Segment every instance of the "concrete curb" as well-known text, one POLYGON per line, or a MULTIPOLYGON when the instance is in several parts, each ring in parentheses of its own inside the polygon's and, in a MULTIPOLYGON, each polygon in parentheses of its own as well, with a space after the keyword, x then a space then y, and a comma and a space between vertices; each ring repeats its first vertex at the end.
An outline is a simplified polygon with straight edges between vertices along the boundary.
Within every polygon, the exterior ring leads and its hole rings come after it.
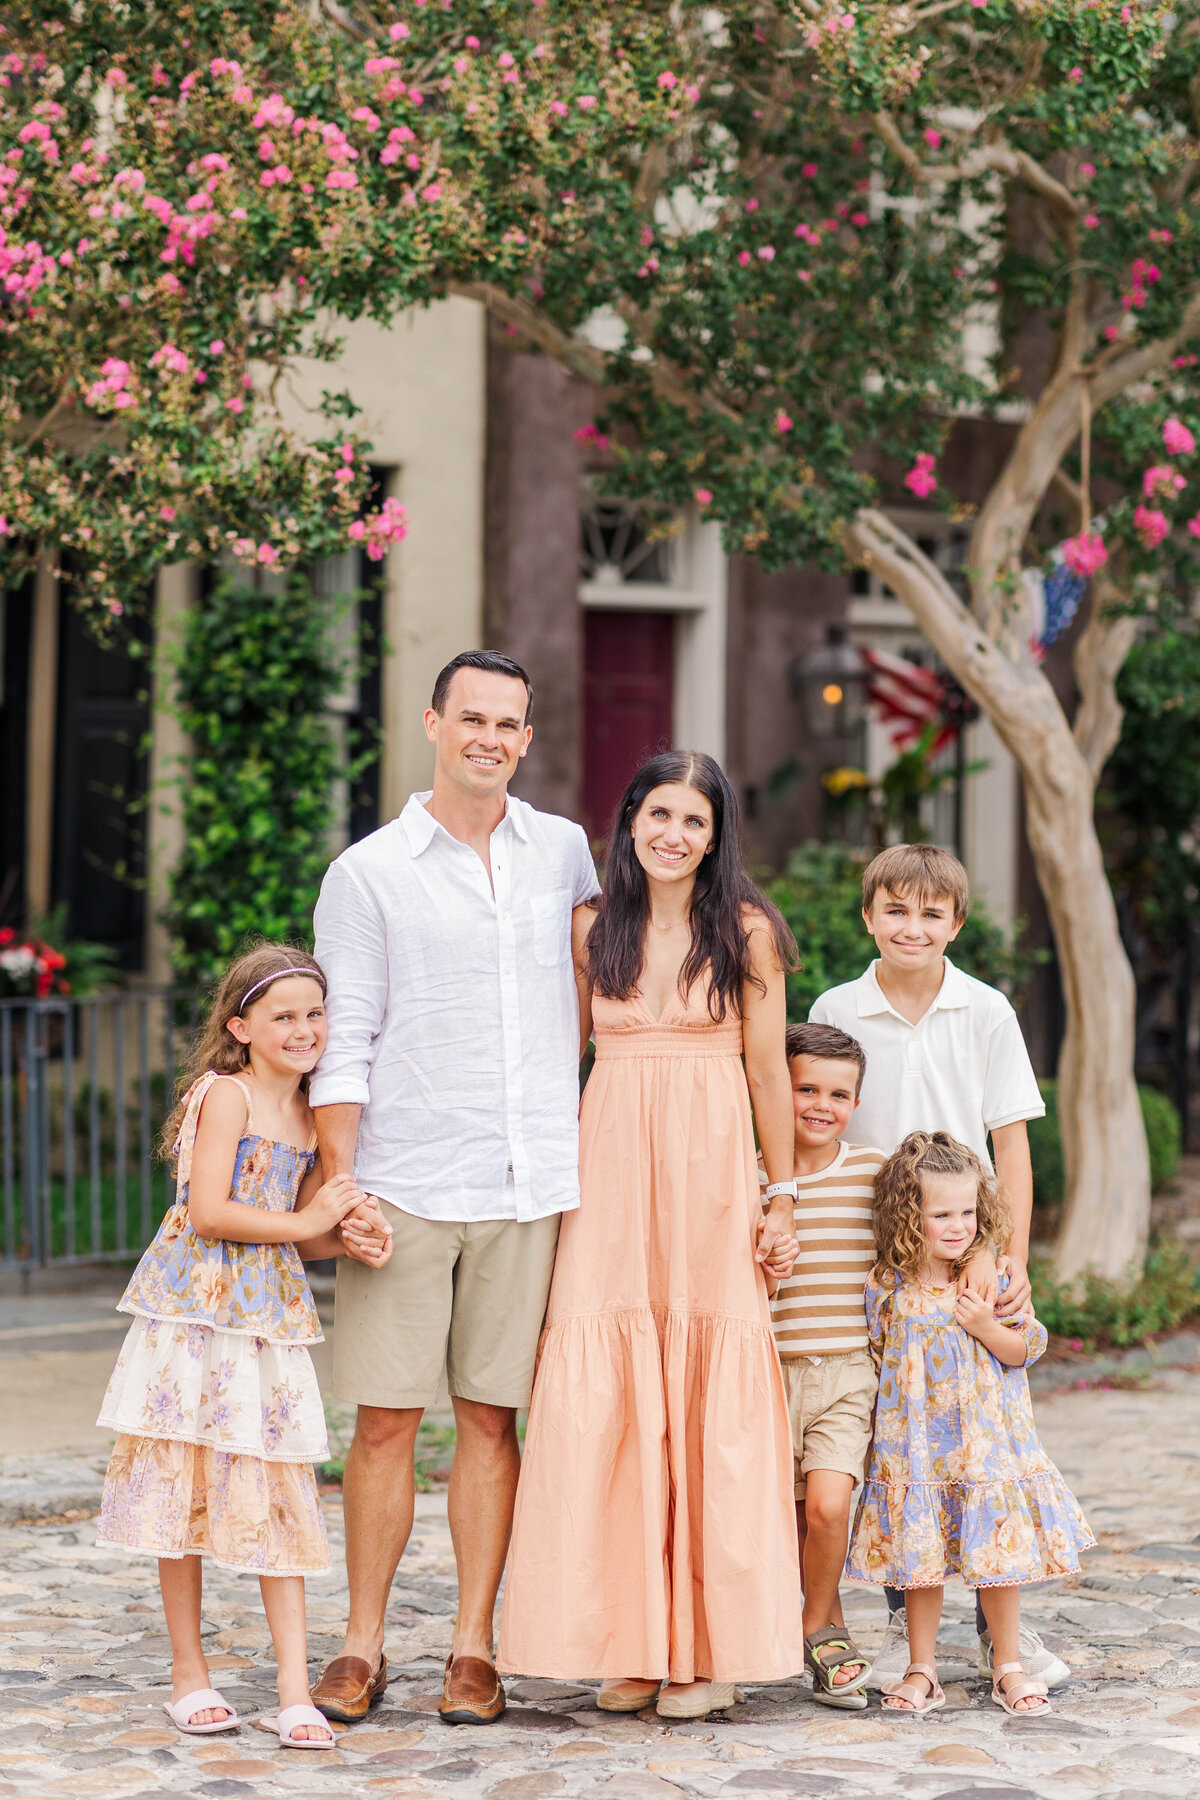
POLYGON ((95 1514, 99 1509, 107 1458, 90 1455, 44 1455, 38 1457, 0 1457, 0 1526, 76 1513, 87 1516, 95 1514))
POLYGON ((1042 1359, 1028 1371, 1031 1392, 1044 1394, 1079 1387, 1090 1387, 1108 1380, 1144 1377, 1166 1369, 1179 1368, 1200 1372, 1200 1333, 1180 1332, 1153 1344, 1066 1360, 1042 1359))

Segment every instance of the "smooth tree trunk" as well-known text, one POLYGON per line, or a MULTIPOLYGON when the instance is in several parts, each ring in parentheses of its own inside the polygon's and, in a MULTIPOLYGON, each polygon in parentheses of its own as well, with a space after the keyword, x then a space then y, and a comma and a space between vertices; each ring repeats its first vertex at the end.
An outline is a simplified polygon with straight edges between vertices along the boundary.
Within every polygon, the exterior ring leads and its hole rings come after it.
POLYGON ((1071 1281, 1088 1271, 1122 1282, 1140 1273, 1148 1236, 1150 1195, 1148 1153, 1134 1074, 1135 985, 1105 871, 1094 816, 1095 782, 1119 732, 1120 716, 1113 685, 1132 625, 1095 618, 1086 630, 1076 662, 1083 698, 1074 731, 1038 663, 1003 647, 987 634, 917 545, 880 511, 865 509, 847 534, 847 551, 901 597, 946 664, 989 717, 1022 771, 1027 833, 1053 931, 1065 1003, 1066 1026, 1059 1064, 1059 1111, 1066 1175, 1065 1208, 1055 1257, 1061 1280, 1071 1281))

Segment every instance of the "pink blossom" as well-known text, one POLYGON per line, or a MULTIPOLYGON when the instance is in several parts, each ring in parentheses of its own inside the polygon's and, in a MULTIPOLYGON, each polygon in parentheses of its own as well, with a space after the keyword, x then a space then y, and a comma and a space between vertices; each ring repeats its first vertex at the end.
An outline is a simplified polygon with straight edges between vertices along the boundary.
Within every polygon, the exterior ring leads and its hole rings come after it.
POLYGON ((358 176, 353 170, 340 170, 334 169, 326 176, 325 183, 326 188, 331 191, 352 189, 358 185, 358 176))
POLYGON ((1093 213, 1086 214, 1082 221, 1083 226, 1088 229, 1097 229, 1100 225, 1100 218, 1093 213))
POLYGON ((1114 324, 1110 324, 1104 328, 1103 334, 1106 340, 1112 342, 1117 340, 1120 334, 1119 327, 1114 324))
POLYGON ((256 560, 260 565, 273 566, 279 559, 279 551, 268 543, 264 542, 259 544, 256 554, 256 560))
POLYGON ((498 58, 498 64, 501 68, 508 69, 512 68, 515 63, 515 59, 512 53, 508 51, 502 51, 498 58))
POLYGON ((671 90, 677 85, 677 78, 675 74, 669 70, 661 71, 657 78, 657 84, 660 89, 671 90))
POLYGON ((794 422, 790 416, 781 407, 775 415, 775 428, 782 435, 792 431, 794 422))
POLYGON ((1081 67, 1076 65, 1068 72, 1067 79, 1074 84, 1078 84, 1082 82, 1083 78, 1083 71, 1081 67))
POLYGON ((705 488, 701 487, 694 490, 694 497, 697 504, 703 507, 710 505, 714 497, 712 491, 705 488))
POLYGON ((1155 549, 1169 533, 1169 522, 1162 512, 1140 504, 1134 514, 1134 526, 1145 547, 1149 549, 1155 549))
POLYGON ((422 190, 422 198, 428 202, 432 203, 438 201, 442 196, 442 190, 441 185, 435 182, 428 185, 422 190))
POLYGON ((589 94, 578 96, 577 103, 577 107, 581 110, 592 110, 597 104, 597 100, 596 96, 589 94))
POLYGON ((360 106, 353 111, 352 118, 356 121, 363 123, 367 128, 372 133, 380 128, 381 119, 368 106, 360 106))
POLYGON ((802 165, 801 172, 802 176, 809 179, 816 178, 818 171, 818 165, 813 162, 809 162, 802 165))
POLYGON ((128 85, 128 77, 124 71, 116 66, 106 71, 105 83, 114 90, 119 90, 128 85))
POLYGON ((1187 522, 1186 528, 1189 533, 1200 540, 1200 511, 1187 522))
POLYGON ((224 340, 218 338, 211 340, 208 347, 211 355, 218 356, 224 352, 226 346, 224 340))
POLYGON ((464 41, 467 48, 476 49, 480 48, 480 42, 479 38, 473 35, 468 35, 464 41))
POLYGON ((551 115, 560 116, 566 116, 569 110, 566 104, 559 100, 554 100, 549 103, 548 111, 551 115))
POLYGON ((775 248, 770 245, 761 246, 757 253, 760 260, 768 263, 774 260, 776 253, 775 248))
POLYGON ((860 229, 865 228, 869 222, 868 215, 864 212, 858 211, 850 215, 850 223, 860 229))
POLYGON ((1096 533, 1081 532, 1078 536, 1068 540, 1062 547, 1063 560, 1067 567, 1082 577, 1089 578, 1105 565, 1108 559, 1108 552, 1102 537, 1096 533))
POLYGON ((747 213, 752 213, 758 209, 759 205, 759 201, 755 198, 751 197, 745 203, 745 209, 747 213))
POLYGON ((927 127, 923 132, 924 139, 928 146, 933 149, 939 149, 942 143, 942 138, 941 133, 932 127, 927 127))
POLYGON ((931 454, 923 452, 917 454, 914 465, 904 478, 905 484, 916 496, 923 498, 928 497, 938 486, 937 478, 933 473, 936 458, 931 454))
POLYGON ((408 531, 407 511, 397 499, 387 498, 379 510, 363 519, 353 521, 347 529, 348 536, 355 542, 364 542, 368 559, 377 562, 382 559, 389 545, 403 541, 408 531))
POLYGON ((747 267, 750 263, 752 259, 751 254, 748 250, 743 249, 738 253, 737 260, 740 266, 747 267))
POLYGON ((235 396, 225 401, 225 409, 235 414, 239 414, 243 411, 244 403, 241 397, 235 396))
POLYGON ((177 515, 176 508, 168 504, 163 504, 160 509, 160 517, 165 521, 169 522, 174 520, 177 515))
POLYGON ((1170 499, 1186 485, 1184 478, 1168 465, 1154 465, 1146 470, 1143 475, 1143 494, 1148 499, 1156 497, 1170 499))
POLYGON ((457 73, 461 74, 467 72, 470 66, 469 58, 460 56, 454 59, 452 66, 457 73))
POLYGON ((394 42, 402 41, 410 36, 410 28, 406 23, 397 22, 390 26, 388 32, 389 39, 394 42))
POLYGON ((600 450, 607 448, 608 442, 607 436, 599 431, 594 423, 590 423, 576 429, 573 434, 574 441, 581 446, 593 445, 600 450))
POLYGON ((235 102, 242 105, 252 104, 253 100, 253 90, 247 85, 242 84, 234 88, 232 97, 235 102))
POLYGON ((1172 455, 1188 455, 1194 452, 1196 446, 1194 436, 1190 429, 1175 417, 1170 417, 1164 423, 1162 430, 1163 443, 1168 453, 1172 455))
POLYGON ((1090 161, 1083 161, 1079 167, 1079 174, 1082 179, 1089 180, 1093 178, 1096 172, 1095 167, 1090 161))

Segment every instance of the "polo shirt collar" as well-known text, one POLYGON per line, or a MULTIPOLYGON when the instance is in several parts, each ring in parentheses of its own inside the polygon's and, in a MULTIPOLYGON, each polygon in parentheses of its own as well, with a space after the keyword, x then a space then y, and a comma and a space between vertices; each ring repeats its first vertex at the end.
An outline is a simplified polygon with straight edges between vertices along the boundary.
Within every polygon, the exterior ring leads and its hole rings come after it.
MULTIPOLYGON (((880 962, 876 958, 857 982, 857 1009, 859 1018, 874 1016, 895 1011, 880 987, 877 973, 880 962)), ((969 992, 965 975, 946 956, 942 983, 928 1011, 963 1008, 969 1004, 969 992)))
MULTIPOLYGON (((441 828, 427 808, 427 802, 432 796, 432 789, 412 794, 398 818, 408 840, 413 858, 422 854, 430 845, 441 828)), ((510 824, 522 841, 529 842, 529 831, 522 804, 512 796, 507 796, 504 817, 500 824, 510 824)))

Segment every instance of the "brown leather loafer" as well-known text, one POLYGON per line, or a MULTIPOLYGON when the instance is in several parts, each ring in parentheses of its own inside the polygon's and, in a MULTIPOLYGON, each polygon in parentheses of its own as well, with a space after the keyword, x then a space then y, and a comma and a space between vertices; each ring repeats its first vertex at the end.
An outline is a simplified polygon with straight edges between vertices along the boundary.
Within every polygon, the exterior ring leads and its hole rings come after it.
POLYGON ((312 1691, 312 1701, 327 1718, 349 1725, 362 1720, 375 1700, 384 1693, 387 1683, 386 1657, 381 1655, 378 1670, 372 1674, 369 1664, 362 1658, 344 1655, 336 1658, 326 1667, 312 1691))
POLYGON ((506 1706, 505 1692, 496 1668, 492 1663, 476 1657, 451 1655, 446 1661, 443 1694, 438 1709, 439 1715, 445 1722, 474 1724, 494 1722, 504 1713, 506 1706))

